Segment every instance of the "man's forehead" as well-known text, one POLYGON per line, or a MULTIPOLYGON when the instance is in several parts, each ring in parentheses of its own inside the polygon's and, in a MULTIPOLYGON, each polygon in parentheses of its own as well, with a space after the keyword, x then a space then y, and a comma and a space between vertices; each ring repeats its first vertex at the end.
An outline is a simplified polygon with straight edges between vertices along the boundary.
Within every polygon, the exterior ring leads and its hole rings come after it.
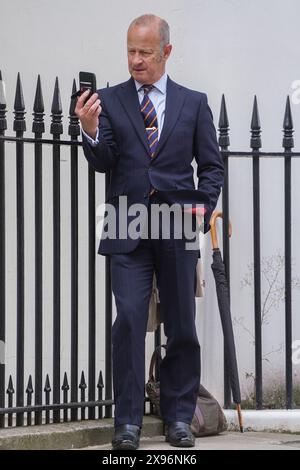
POLYGON ((127 48, 129 49, 144 50, 153 50, 157 44, 158 43, 151 43, 147 42, 141 43, 128 42, 127 44, 127 48))
POLYGON ((136 27, 136 26, 129 29, 128 32, 127 39, 128 43, 139 42, 149 43, 148 42, 154 43, 160 41, 159 29, 158 31, 157 25, 153 24, 155 25, 144 27, 136 27))

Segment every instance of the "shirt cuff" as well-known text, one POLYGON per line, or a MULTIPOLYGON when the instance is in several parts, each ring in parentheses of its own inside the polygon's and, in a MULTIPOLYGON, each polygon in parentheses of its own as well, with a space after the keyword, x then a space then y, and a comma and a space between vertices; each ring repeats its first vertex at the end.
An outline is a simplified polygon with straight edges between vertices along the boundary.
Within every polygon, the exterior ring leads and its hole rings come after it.
POLYGON ((91 138, 82 128, 82 134, 85 136, 88 141, 89 144, 94 147, 98 145, 99 141, 99 129, 97 129, 97 131, 95 139, 91 138))

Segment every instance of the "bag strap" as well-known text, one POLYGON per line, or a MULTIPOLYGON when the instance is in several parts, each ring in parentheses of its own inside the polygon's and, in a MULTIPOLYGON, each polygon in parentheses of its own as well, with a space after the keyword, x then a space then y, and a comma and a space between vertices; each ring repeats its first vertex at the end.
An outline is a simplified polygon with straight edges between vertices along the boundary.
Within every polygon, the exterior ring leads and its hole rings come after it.
POLYGON ((157 359, 160 363, 162 361, 161 350, 162 348, 166 349, 166 345, 160 345, 155 348, 152 355, 149 368, 149 379, 147 380, 154 380, 154 372, 157 359))

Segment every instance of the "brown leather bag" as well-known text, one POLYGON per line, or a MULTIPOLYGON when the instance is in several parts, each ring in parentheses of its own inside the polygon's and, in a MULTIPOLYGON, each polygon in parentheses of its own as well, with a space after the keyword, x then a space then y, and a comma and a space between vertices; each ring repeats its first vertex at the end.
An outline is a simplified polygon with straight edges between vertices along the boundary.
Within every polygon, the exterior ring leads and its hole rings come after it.
MULTIPOLYGON (((191 430, 196 437, 201 437, 215 435, 225 431, 227 428, 226 418, 220 405, 214 397, 200 384, 195 412, 191 424, 191 430)), ((161 417, 160 408, 160 385, 159 381, 155 381, 154 375, 155 365, 162 360, 160 349, 167 347, 163 345, 156 348, 153 353, 152 356, 149 369, 149 379, 145 386, 147 394, 153 406, 153 413, 161 417)))

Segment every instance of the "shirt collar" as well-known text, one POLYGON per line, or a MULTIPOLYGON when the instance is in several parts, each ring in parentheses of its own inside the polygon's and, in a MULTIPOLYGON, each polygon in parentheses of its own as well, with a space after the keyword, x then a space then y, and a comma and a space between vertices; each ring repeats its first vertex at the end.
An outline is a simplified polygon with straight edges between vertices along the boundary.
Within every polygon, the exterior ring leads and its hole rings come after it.
MULTIPOLYGON (((164 73, 164 74, 157 82, 153 83, 153 86, 159 91, 163 94, 166 94, 167 85, 167 81, 168 77, 167 73, 164 73)), ((143 85, 143 83, 140 83, 135 80, 134 80, 137 91, 141 90, 140 89, 143 85)))

